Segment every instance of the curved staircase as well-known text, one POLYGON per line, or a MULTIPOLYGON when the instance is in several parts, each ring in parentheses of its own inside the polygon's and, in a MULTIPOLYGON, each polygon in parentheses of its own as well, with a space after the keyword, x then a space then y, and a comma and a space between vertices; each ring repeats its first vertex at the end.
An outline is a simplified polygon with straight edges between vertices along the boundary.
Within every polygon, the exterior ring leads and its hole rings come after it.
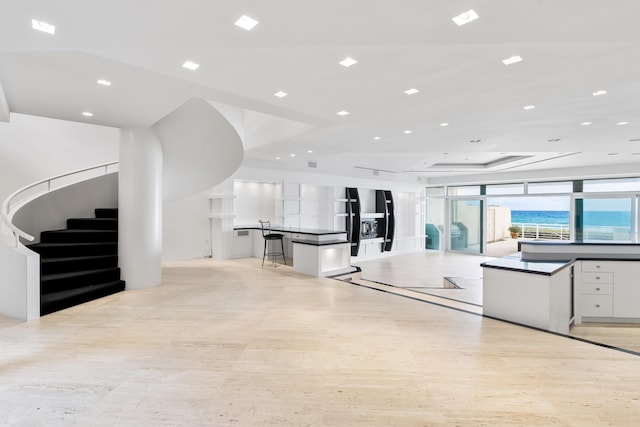
POLYGON ((120 279, 120 270, 118 266, 118 209, 95 209, 95 218, 73 218, 67 220, 67 229, 42 232, 40 242, 28 247, 41 255, 41 300, 41 316, 124 290, 125 282, 120 279))

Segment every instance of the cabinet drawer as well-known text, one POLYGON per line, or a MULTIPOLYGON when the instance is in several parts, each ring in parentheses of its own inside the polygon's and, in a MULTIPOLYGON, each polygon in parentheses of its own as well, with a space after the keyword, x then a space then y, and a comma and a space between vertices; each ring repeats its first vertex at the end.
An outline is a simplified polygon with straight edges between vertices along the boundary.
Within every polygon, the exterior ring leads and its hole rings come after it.
POLYGON ((601 283, 605 283, 612 284, 614 279, 613 272, 606 272, 596 273, 588 272, 582 274, 582 283, 590 283, 594 284, 601 283))
POLYGON ((582 316, 591 317, 613 317, 613 297, 610 295, 583 295, 581 298, 581 306, 582 316))
POLYGON ((614 262, 610 261, 581 261, 581 271, 586 272, 599 272, 601 271, 606 272, 610 272, 615 270, 615 266, 614 262))
POLYGON ((600 283, 602 284, 594 283, 583 283, 581 286, 581 294, 602 295, 613 295, 613 284, 609 283, 600 283))

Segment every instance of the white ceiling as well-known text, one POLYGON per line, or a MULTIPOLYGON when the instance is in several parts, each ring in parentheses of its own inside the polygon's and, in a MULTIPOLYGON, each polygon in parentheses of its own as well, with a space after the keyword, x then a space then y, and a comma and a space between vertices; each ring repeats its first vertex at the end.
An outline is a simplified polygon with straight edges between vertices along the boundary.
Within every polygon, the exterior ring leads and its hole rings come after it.
POLYGON ((375 170, 384 179, 409 179, 478 173, 596 165, 640 163, 640 136, 640 2, 635 0, 365 0, 192 0, 30 1, 0 0, 0 80, 11 112, 115 126, 149 126, 193 96, 246 109, 245 159, 248 164, 277 168, 307 169, 307 161, 317 162, 317 171, 355 176, 372 176, 375 170), (481 18, 460 28, 451 20, 454 16, 473 7, 481 18), (249 33, 233 24, 244 13, 261 22, 249 33), (32 30, 32 18, 56 25, 55 36, 32 30), (349 55, 359 62, 348 69, 337 63, 349 55), (515 54, 524 61, 506 67, 501 61, 515 54), (180 67, 188 59, 202 65, 192 72, 180 67), (98 77, 113 81, 108 89, 96 84, 98 77), (272 95, 281 89, 290 95, 282 99, 272 95), (413 96, 402 93, 411 87, 421 91, 413 96), (593 91, 606 90, 605 96, 593 97, 593 91), (341 109, 351 112, 346 117, 335 114, 341 109), (83 110, 95 113, 91 118, 81 116, 83 110), (536 109, 523 110, 532 103, 536 109))

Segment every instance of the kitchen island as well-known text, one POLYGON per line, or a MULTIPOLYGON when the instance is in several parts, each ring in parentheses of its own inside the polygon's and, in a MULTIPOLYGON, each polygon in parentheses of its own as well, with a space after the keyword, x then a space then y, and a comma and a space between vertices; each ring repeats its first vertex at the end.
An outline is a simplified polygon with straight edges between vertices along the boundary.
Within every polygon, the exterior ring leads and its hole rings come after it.
POLYGON ((572 323, 579 324, 583 322, 640 322, 640 282, 634 279, 640 272, 640 245, 624 243, 531 241, 521 243, 522 252, 483 263, 483 315, 546 330, 566 334, 572 323))

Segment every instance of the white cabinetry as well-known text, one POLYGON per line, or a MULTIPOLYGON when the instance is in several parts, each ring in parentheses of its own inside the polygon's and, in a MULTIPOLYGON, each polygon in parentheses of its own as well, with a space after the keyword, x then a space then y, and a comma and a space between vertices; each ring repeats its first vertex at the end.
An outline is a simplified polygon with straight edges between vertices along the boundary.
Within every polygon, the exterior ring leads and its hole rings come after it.
POLYGON ((234 230, 233 245, 233 258, 251 257, 253 250, 253 230, 244 230, 234 230))
POLYGON ((603 260, 601 261, 577 261, 575 268, 575 323, 579 324, 585 321, 640 321, 640 283, 636 278, 640 270, 640 261, 613 261, 603 260))

